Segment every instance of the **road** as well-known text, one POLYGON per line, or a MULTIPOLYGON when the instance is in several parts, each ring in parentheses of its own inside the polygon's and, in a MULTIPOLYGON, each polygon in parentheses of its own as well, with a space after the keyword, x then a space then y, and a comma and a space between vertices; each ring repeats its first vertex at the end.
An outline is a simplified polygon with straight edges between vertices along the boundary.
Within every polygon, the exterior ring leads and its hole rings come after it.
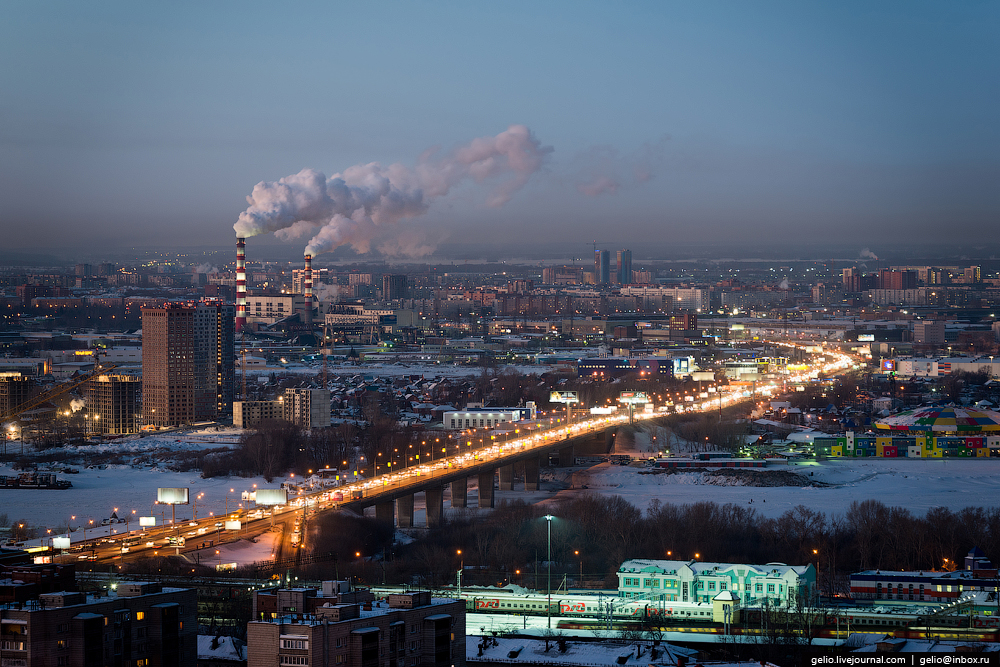
POLYGON ((76 543, 68 555, 61 556, 59 560, 66 563, 73 556, 82 563, 101 565, 118 562, 132 555, 163 555, 189 552, 254 535, 270 529, 273 524, 280 524, 283 531, 280 553, 275 557, 287 559, 302 547, 301 541, 295 541, 295 535, 303 536, 306 530, 296 530, 296 519, 304 523, 304 515, 345 506, 368 506, 380 501, 386 502, 431 486, 440 486, 452 479, 494 469, 520 459, 571 444, 574 439, 585 437, 628 423, 631 419, 639 421, 661 418, 675 412, 713 411, 753 397, 767 398, 778 392, 783 384, 807 381, 821 374, 834 374, 848 369, 855 363, 848 355, 827 351, 826 356, 834 358, 820 366, 747 389, 742 387, 713 394, 659 411, 593 416, 569 423, 563 418, 552 417, 549 424, 536 422, 506 434, 503 441, 491 435, 491 445, 476 449, 472 448, 473 440, 467 440, 468 451, 387 474, 331 488, 310 489, 300 488, 295 493, 289 492, 289 504, 272 508, 255 507, 231 511, 226 518, 210 517, 175 526, 168 525, 142 531, 135 530, 110 538, 104 537, 76 543), (225 530, 224 520, 241 522, 239 530, 225 530), (171 541, 179 536, 183 544, 179 547, 171 541), (123 554, 123 541, 129 545, 123 554))

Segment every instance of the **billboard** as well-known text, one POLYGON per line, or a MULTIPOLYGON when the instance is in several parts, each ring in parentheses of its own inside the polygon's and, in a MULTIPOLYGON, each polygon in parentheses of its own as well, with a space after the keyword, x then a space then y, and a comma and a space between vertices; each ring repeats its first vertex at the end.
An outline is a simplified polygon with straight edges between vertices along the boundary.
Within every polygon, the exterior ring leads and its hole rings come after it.
POLYGON ((287 491, 284 489, 258 489, 256 492, 256 503, 259 505, 283 505, 287 504, 287 491))
POLYGON ((551 391, 549 402, 568 403, 574 403, 579 402, 578 392, 574 391, 551 391))
POLYGON ((189 504, 189 492, 188 488, 158 488, 157 493, 157 504, 183 505, 189 504))
POLYGON ((896 372, 896 364, 895 360, 889 359, 883 359, 881 365, 882 371, 887 372, 896 372))
POLYGON ((619 402, 636 404, 641 403, 650 403, 649 398, 645 392, 631 392, 621 392, 619 402))
POLYGON ((241 530, 241 521, 237 520, 227 520, 224 524, 224 530, 241 530))
POLYGON ((142 527, 154 527, 156 524, 155 517, 148 516, 146 517, 139 517, 139 525, 142 527))
POLYGON ((875 334, 858 334, 858 342, 875 342, 875 334))
POLYGON ((692 380, 699 382, 710 382, 715 380, 715 376, 713 372, 703 371, 699 371, 691 373, 692 380))
POLYGON ((52 545, 54 549, 66 549, 70 548, 70 537, 66 536, 62 536, 58 537, 52 537, 52 545))

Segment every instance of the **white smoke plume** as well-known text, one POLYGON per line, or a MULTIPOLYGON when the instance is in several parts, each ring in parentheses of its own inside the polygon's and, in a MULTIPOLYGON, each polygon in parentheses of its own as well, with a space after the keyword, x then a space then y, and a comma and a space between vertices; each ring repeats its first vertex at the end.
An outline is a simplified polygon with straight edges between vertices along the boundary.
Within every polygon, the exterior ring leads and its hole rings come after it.
POLYGON ((204 274, 213 273, 217 273, 218 271, 217 267, 209 263, 203 263, 196 266, 193 270, 194 273, 204 274))
POLYGON ((259 182, 247 200, 250 205, 240 216, 234 227, 238 237, 247 237, 270 232, 285 240, 313 234, 304 252, 314 256, 350 243, 358 252, 368 252, 374 239, 401 220, 423 215, 434 199, 446 196, 453 187, 469 179, 479 183, 498 180, 485 200, 490 207, 502 206, 541 168, 552 147, 543 147, 526 126, 513 125, 495 137, 480 137, 438 158, 436 148, 425 152, 412 168, 397 163, 385 167, 378 163, 353 166, 328 178, 318 171, 307 169, 274 182, 259 182))
POLYGON ((70 405, 72 412, 77 412, 82 409, 86 406, 86 400, 82 399, 75 398, 71 400, 70 405))
POLYGON ((879 259, 876 254, 872 252, 869 248, 865 247, 860 253, 860 258, 876 260, 877 261, 879 259))
POLYGON ((649 181, 653 177, 656 170, 663 164, 666 154, 666 146, 669 136, 665 136, 654 142, 645 144, 634 153, 623 155, 616 149, 610 146, 596 146, 576 157, 576 161, 579 165, 576 177, 578 191, 586 196, 595 197, 606 194, 611 195, 617 194, 620 189, 625 188, 649 181))
POLYGON ((790 286, 789 282, 786 278, 781 281, 779 285, 779 289, 784 290, 788 290, 790 286))

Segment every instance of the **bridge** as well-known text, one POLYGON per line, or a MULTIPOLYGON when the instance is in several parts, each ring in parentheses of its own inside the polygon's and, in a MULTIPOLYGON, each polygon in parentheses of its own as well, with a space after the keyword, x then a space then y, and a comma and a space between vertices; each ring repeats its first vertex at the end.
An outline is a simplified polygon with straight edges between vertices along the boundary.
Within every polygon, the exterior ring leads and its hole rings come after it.
POLYGON ((583 449, 590 453, 610 451, 617 428, 627 421, 627 417, 609 416, 568 423, 562 422, 561 426, 523 435, 515 434, 515 438, 417 467, 381 476, 343 488, 346 500, 338 506, 359 512, 374 505, 377 519, 392 523, 395 516, 398 527, 414 527, 414 494, 424 492, 426 501, 426 526, 439 526, 443 518, 445 486, 451 486, 451 508, 465 508, 468 503, 468 479, 475 478, 478 483, 478 507, 494 507, 494 478, 499 473, 499 491, 514 491, 515 466, 522 469, 525 491, 537 491, 539 482, 539 468, 548 465, 547 457, 556 452, 559 466, 573 466, 576 451, 583 449))

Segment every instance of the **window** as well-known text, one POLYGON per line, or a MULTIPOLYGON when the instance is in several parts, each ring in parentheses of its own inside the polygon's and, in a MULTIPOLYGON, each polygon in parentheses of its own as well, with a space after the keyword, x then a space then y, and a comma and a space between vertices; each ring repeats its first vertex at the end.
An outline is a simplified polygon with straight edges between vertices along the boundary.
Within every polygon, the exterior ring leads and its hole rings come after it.
POLYGON ((763 592, 763 584, 759 583, 755 583, 755 592, 759 593, 763 592))
POLYGON ((773 584, 768 584, 767 587, 767 592, 770 593, 774 593, 775 591, 775 585, 773 584))
POLYGON ((308 641, 300 639, 280 639, 280 649, 292 649, 303 650, 308 649, 308 641))
POLYGON ((720 582, 719 585, 719 591, 723 591, 727 590, 727 582, 720 582))
POLYGON ((714 591, 716 586, 715 583, 716 582, 708 582, 708 590, 710 591, 714 591))
POLYGON ((308 665, 308 657, 299 655, 279 655, 279 665, 308 665))
POLYGON ((145 612, 143 611, 139 611, 135 613, 135 619, 136 621, 140 621, 144 620, 145 616, 145 612))

